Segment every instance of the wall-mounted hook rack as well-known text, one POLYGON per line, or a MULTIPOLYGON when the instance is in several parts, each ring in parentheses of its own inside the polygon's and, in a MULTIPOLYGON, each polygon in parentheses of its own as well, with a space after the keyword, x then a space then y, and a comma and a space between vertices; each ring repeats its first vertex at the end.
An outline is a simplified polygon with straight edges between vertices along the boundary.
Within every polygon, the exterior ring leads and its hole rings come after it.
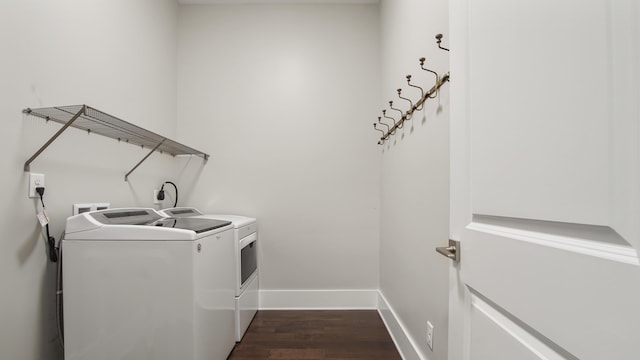
MULTIPOLYGON (((422 87, 411 83, 412 75, 407 75, 406 79, 408 86, 419 89, 421 94, 419 99, 414 103, 411 99, 402 96, 402 89, 398 87, 397 92, 399 98, 409 102, 410 108, 406 111, 393 107, 393 101, 389 101, 389 107, 393 110, 400 112, 400 119, 396 121, 395 118, 386 115, 386 110, 382 110, 383 117, 392 120, 394 125, 390 126, 381 121, 382 117, 378 117, 378 122, 374 124, 375 130, 382 132, 382 136, 377 143, 382 145, 390 136, 395 134, 396 130, 402 128, 405 121, 411 119, 414 112, 422 110, 427 99, 431 99, 437 97, 439 89, 446 83, 450 81, 450 73, 448 72, 441 77, 437 72, 424 66, 426 60, 423 56, 419 60, 420 68, 425 71, 432 73, 436 78, 435 84, 426 92, 422 87), (386 126, 387 130, 386 132, 378 128, 376 124, 381 124, 386 126)), ((441 46, 442 34, 437 34, 436 36, 438 48, 448 51, 450 50, 441 46)))

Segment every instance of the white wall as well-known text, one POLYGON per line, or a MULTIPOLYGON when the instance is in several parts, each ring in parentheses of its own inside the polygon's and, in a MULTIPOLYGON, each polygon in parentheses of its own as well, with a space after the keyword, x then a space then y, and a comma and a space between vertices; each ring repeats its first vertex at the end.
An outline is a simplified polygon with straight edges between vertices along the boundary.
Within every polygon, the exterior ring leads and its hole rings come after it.
MULTIPOLYGON (((38 201, 27 198, 27 177, 22 164, 61 126, 21 115, 22 108, 64 105, 87 104, 166 136, 175 136, 176 90, 176 3, 172 0, 105 0, 97 1, 65 0, 17 0, 0 2, 0 117, 2 121, 2 140, 0 144, 0 158, 2 201, 0 208, 0 227, 2 231, 0 257, 0 359, 62 359, 55 328, 54 296, 55 266, 47 262, 43 237, 35 216, 38 201)), ((132 174, 128 183, 123 181, 124 174, 148 151, 96 135, 88 135, 75 129, 70 129, 31 165, 32 171, 46 174, 45 202, 51 219, 52 235, 59 239, 73 202, 108 201, 114 206, 152 206, 152 190, 173 171, 173 158, 163 155, 154 155, 132 174)))
POLYGON ((179 13, 178 104, 178 136, 194 146, 205 148, 213 155, 204 167, 198 161, 182 160, 176 175, 185 194, 185 204, 194 205, 207 212, 229 212, 258 217, 260 233, 260 286, 266 297, 273 290, 377 289, 379 285, 379 152, 371 124, 379 103, 379 6, 370 5, 237 5, 181 6, 179 13))
MULTIPOLYGON (((449 85, 445 84, 437 98, 428 100, 424 111, 419 113, 381 149, 383 161, 382 169, 381 256, 381 291, 417 348, 420 357, 432 360, 447 359, 448 260, 435 253, 434 247, 447 245, 449 208, 448 189, 449 85), (435 326, 434 347, 432 352, 426 345, 426 325, 428 320, 435 326)), ((444 0, 423 1, 415 0, 383 0, 381 4, 382 24, 382 80, 383 102, 377 105, 381 109, 388 105, 388 100, 407 108, 406 101, 398 99, 396 89, 403 88, 403 97, 413 93, 412 98, 418 98, 420 91, 407 87, 405 75, 413 74, 412 83, 429 89, 434 81, 434 76, 420 69, 418 59, 423 56, 427 59, 425 66, 442 74, 448 71, 448 53, 437 48, 434 37, 438 32, 445 35, 443 45, 448 45, 448 2, 444 0)), ((390 114, 398 113, 389 109, 390 114)))

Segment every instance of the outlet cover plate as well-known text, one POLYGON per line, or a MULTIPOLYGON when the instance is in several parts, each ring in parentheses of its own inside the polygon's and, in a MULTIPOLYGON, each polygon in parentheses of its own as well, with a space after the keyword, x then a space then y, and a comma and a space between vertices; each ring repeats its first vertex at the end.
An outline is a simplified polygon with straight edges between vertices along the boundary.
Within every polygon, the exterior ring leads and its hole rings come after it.
POLYGON ((434 326, 430 323, 432 322, 427 322, 427 344, 432 351, 433 349, 433 340, 434 326))
POLYGON ((29 183, 28 194, 29 198, 38 198, 39 194, 35 191, 36 187, 45 187, 45 178, 44 174, 33 173, 29 173, 29 183))

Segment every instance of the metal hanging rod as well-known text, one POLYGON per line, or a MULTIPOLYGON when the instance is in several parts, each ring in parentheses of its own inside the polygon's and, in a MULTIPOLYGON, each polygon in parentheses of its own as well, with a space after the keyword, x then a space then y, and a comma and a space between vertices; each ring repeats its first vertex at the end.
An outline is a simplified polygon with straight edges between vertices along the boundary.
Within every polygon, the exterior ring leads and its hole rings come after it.
MULTIPOLYGON (((386 110, 382 110, 382 117, 378 117, 378 121, 373 124, 375 130, 379 131, 382 135, 377 143, 383 145, 388 140, 390 136, 395 134, 397 129, 401 129, 405 121, 411 119, 414 112, 422 110, 427 99, 431 99, 437 97, 439 89, 450 80, 450 73, 448 72, 441 76, 435 71, 425 67, 425 63, 426 59, 423 57, 419 59, 420 68, 425 71, 435 75, 435 83, 426 93, 422 87, 411 83, 412 75, 406 75, 407 85, 420 90, 420 97, 415 103, 407 97, 402 96, 402 89, 397 89, 398 97, 409 102, 410 108, 404 112, 400 109, 393 106, 393 101, 389 101, 389 108, 400 113, 400 120, 387 116, 386 110), (382 122, 382 118, 390 119, 393 123, 392 125, 382 122), (379 124, 383 125, 387 128, 387 132, 376 126, 379 124)), ((443 37, 442 33, 435 36, 438 47, 443 50, 449 51, 449 49, 442 47, 441 42, 443 37)))
POLYGON ((39 117, 49 121, 53 121, 64 125, 52 137, 25 162, 24 171, 30 171, 30 164, 68 128, 73 127, 85 131, 89 134, 95 133, 103 136, 150 149, 152 150, 126 174, 124 178, 126 182, 130 174, 154 152, 167 153, 173 156, 180 155, 195 155, 207 160, 210 155, 169 139, 86 105, 73 105, 56 107, 32 109, 28 108, 23 110, 24 114, 39 117))

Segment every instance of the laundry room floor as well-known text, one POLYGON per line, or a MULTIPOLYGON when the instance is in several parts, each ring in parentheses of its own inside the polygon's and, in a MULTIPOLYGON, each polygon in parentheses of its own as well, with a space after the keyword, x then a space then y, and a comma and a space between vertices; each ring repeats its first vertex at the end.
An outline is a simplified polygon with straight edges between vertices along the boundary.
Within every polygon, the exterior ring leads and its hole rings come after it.
POLYGON ((258 312, 241 342, 236 345, 227 360, 289 359, 377 359, 392 360, 401 358, 377 311, 373 310, 315 310, 293 311, 267 310, 258 312))

